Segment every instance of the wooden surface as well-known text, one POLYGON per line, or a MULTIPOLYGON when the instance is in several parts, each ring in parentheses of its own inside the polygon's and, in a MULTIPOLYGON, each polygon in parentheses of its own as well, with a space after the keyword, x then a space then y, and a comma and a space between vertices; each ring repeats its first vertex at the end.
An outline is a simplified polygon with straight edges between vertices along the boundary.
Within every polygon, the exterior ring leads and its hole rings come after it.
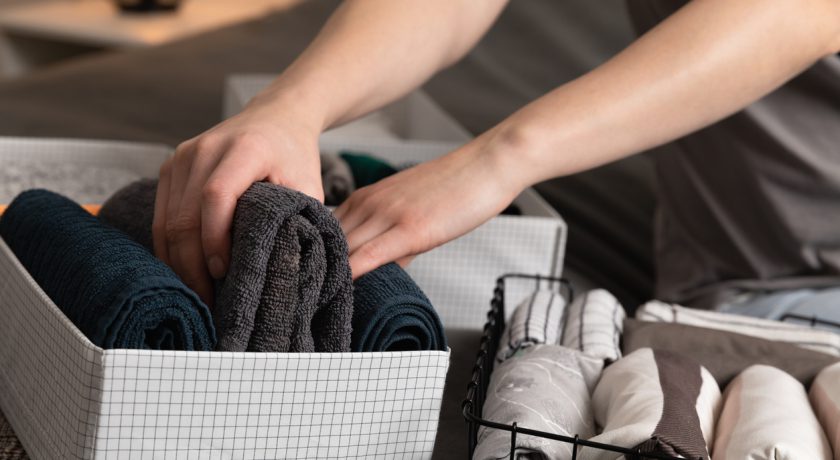
POLYGON ((185 0, 176 12, 130 13, 121 13, 111 0, 55 0, 44 2, 25 3, 0 9, 0 28, 7 33, 86 45, 122 48, 153 46, 258 17, 279 10, 291 7, 301 0, 252 0, 233 2, 226 0, 185 0))

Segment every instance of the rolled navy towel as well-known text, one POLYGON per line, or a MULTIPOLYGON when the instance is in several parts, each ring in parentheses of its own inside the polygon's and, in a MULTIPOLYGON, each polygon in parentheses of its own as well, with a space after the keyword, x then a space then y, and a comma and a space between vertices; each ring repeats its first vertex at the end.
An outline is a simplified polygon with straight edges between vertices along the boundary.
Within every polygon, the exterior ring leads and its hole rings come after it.
POLYGON ((352 352, 427 350, 446 350, 447 346, 442 324, 430 301, 405 271, 396 263, 389 263, 358 278, 354 283, 352 352))
POLYGON ((74 202, 60 195, 44 190, 29 190, 16 197, 0 220, 0 235, 38 284, 71 321, 96 345, 103 348, 187 350, 209 351, 213 349, 216 339, 209 310, 191 290, 185 286, 168 267, 123 233, 103 224, 74 202))
MULTIPOLYGON (((352 311, 352 284, 347 244, 339 224, 328 208, 307 195, 281 186, 260 182, 253 185, 239 198, 233 219, 231 261, 226 277, 216 285, 216 299, 212 313, 219 339, 217 350, 224 351, 289 352, 341 352, 350 350, 350 326, 352 311)), ((151 226, 157 181, 143 181, 131 184, 108 200, 100 212, 100 216, 109 216, 108 223, 128 233, 137 241, 144 242, 151 251, 151 226)))

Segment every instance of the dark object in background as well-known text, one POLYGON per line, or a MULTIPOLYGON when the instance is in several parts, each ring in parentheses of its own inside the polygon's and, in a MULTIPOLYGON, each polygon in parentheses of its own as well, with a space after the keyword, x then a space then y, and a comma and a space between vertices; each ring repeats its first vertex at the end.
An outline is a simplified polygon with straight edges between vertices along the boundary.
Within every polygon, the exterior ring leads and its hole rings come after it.
POLYGON ((71 200, 55 193, 38 189, 25 192, 16 197, 0 220, 0 235, 32 277, 68 318, 96 345, 105 349, 134 349, 211 351, 217 340, 208 308, 165 264, 123 233, 104 224, 71 200))
POLYGON ((139 12, 166 11, 173 11, 177 9, 182 1, 178 0, 115 0, 115 2, 121 11, 134 13, 139 12))
POLYGON ((371 155, 364 153, 349 151, 341 151, 338 156, 347 163, 352 173, 356 188, 361 188, 370 185, 388 177, 398 172, 398 170, 387 162, 371 155))

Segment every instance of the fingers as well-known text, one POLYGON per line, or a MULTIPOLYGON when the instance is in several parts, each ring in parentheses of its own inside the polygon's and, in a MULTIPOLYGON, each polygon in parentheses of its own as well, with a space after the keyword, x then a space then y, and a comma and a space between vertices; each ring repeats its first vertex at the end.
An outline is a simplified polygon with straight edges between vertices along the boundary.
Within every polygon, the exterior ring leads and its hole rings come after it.
POLYGON ((165 226, 169 263, 182 280, 189 286, 210 306, 213 302, 213 292, 212 283, 206 264, 201 241, 201 190, 207 178, 216 166, 221 150, 216 150, 199 140, 198 142, 179 148, 173 160, 166 213, 166 222, 165 226))
POLYGON ((161 166, 156 194, 152 227, 154 251, 157 257, 165 263, 169 265, 168 247, 166 241, 166 208, 168 203, 169 191, 169 187, 171 180, 172 159, 170 158, 161 166))
POLYGON ((406 242, 409 236, 400 226, 395 226, 366 242, 355 250, 351 252, 350 258, 350 262, 353 280, 384 264, 392 261, 404 258, 411 255, 407 247, 406 242))
POLYGON ((224 276, 230 264, 231 227, 238 198, 255 182, 265 179, 266 175, 266 168, 263 162, 255 161, 244 161, 236 156, 228 154, 223 158, 205 183, 201 193, 201 232, 200 239, 206 259, 206 263, 212 276, 217 279, 224 276))

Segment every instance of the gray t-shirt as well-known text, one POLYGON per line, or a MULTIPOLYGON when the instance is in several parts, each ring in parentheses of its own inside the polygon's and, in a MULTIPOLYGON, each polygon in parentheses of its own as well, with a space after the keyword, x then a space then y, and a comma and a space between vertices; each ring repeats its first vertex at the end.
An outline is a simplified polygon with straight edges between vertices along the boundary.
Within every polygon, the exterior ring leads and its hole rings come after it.
MULTIPOLYGON (((657 298, 708 308, 742 290, 769 290, 840 285, 840 57, 832 56, 822 60, 782 87, 738 113, 664 147, 655 157, 658 180, 658 208, 656 228, 657 298)), ((667 0, 628 0, 631 16, 640 33, 648 29, 686 3, 667 0)))

